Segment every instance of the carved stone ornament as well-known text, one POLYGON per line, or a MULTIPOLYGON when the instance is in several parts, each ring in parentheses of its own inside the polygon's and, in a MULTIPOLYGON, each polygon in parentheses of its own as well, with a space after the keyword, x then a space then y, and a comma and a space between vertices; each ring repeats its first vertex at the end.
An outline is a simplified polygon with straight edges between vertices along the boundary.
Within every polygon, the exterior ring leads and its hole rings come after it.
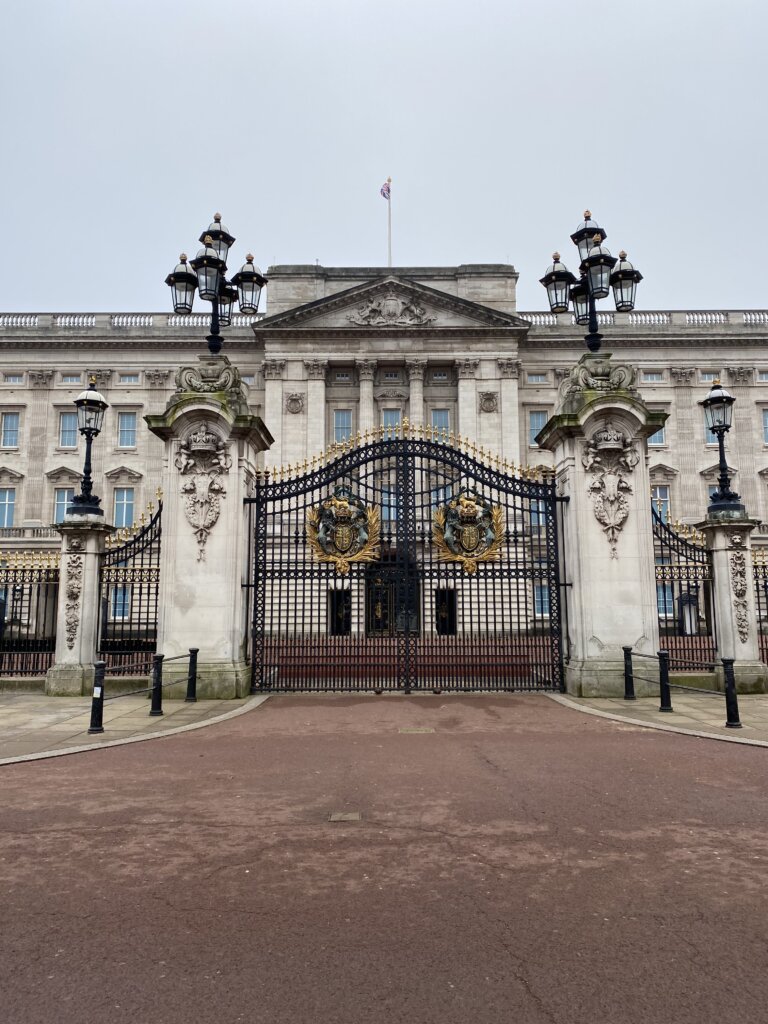
POLYGON ((310 508, 306 515, 307 538, 318 562, 334 564, 337 574, 344 575, 349 574, 351 562, 376 562, 380 556, 380 512, 375 506, 366 507, 361 500, 347 486, 339 485, 334 488, 333 496, 323 502, 319 508, 310 508))
POLYGON ((377 363, 375 360, 357 360, 356 364, 359 380, 368 380, 372 381, 374 379, 377 363))
POLYGON ((29 379, 30 385, 34 388, 45 387, 49 386, 53 376, 53 370, 29 370, 29 379))
POLYGON ((747 643, 749 636, 749 618, 747 600, 747 588, 748 584, 746 555, 743 535, 734 532, 729 538, 729 546, 732 550, 729 557, 730 581, 733 595, 733 605, 735 616, 737 632, 741 643, 747 643))
POLYGON ((266 380, 276 380, 281 379, 285 365, 285 360, 273 359, 265 359, 262 366, 263 375, 266 380))
POLYGON ((518 379, 521 367, 520 361, 506 358, 498 358, 497 363, 501 377, 509 379, 518 379))
POLYGON ((586 444, 582 456, 582 462, 592 479, 587 488, 593 497, 593 512, 609 541, 612 557, 616 558, 618 537, 629 515, 629 504, 625 495, 632 493, 632 487, 628 479, 639 461, 639 456, 631 442, 623 433, 607 422, 602 429, 597 430, 586 444))
POLYGON ((412 361, 406 361, 406 367, 410 381, 423 381, 426 364, 426 360, 414 360, 412 361))
POLYGON ((220 515, 220 500, 227 494, 221 478, 228 473, 231 465, 231 457, 226 444, 203 421, 189 433, 185 441, 180 445, 174 462, 183 477, 187 477, 179 490, 184 500, 185 514, 194 531, 198 545, 198 561, 205 560, 205 544, 220 515))
POLYGON ((613 363, 610 358, 592 357, 580 362, 570 370, 568 377, 561 383, 560 394, 562 398, 580 392, 591 391, 609 393, 615 391, 633 389, 636 378, 636 370, 627 364, 613 363))
POLYGON ((753 371, 753 367, 739 366, 737 367, 726 367, 731 384, 752 384, 753 371))
POLYGON ((439 560, 460 562, 466 575, 475 574, 479 562, 494 560, 500 557, 504 534, 502 510, 475 492, 465 488, 447 504, 435 510, 433 515, 434 541, 439 560))
POLYGON ((241 381, 239 371, 234 367, 227 363, 217 360, 207 365, 203 362, 198 366, 181 367, 176 373, 175 378, 176 387, 178 392, 212 393, 239 390, 241 381))
POLYGON ((83 555, 79 554, 68 555, 67 564, 67 573, 65 587, 66 606, 65 611, 65 631, 67 647, 73 650, 80 623, 80 599, 82 588, 83 566, 83 555))
POLYGON ((160 386, 164 385, 171 371, 167 369, 147 369, 145 372, 145 377, 150 386, 160 386))
POLYGON ((693 383, 695 368, 680 368, 672 367, 670 372, 675 384, 688 386, 693 383))
POLYGON ((307 372, 308 379, 324 380, 325 378, 328 366, 328 361, 324 360, 315 359, 313 360, 305 360, 304 362, 307 372))
POLYGON ((479 392, 479 411, 482 413, 493 413, 498 411, 498 392, 479 392))
POLYGON ((86 379, 88 379, 92 376, 95 378, 98 385, 103 387, 109 385, 113 372, 112 368, 102 368, 100 369, 86 369, 86 379))
POLYGON ((69 536, 67 542, 67 552, 81 552, 84 548, 84 542, 82 538, 78 536, 69 536))
POLYGON ((479 363, 479 359, 465 359, 456 361, 456 367, 459 379, 474 379, 479 363))
POLYGON ((347 316, 347 320, 352 324, 365 326, 409 327, 427 325, 435 321, 436 317, 427 315, 426 311, 415 297, 398 295, 397 289, 391 285, 383 294, 372 297, 357 308, 356 312, 347 316))
POLYGON ((285 407, 287 412, 291 414, 299 414, 303 412, 304 408, 305 397, 303 393, 294 393, 286 394, 285 407))

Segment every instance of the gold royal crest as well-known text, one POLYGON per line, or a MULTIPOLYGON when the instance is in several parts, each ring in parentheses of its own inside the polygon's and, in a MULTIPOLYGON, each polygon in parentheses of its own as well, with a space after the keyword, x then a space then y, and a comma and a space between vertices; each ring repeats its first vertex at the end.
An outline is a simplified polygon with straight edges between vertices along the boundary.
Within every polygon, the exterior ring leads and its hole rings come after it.
POLYGON ((466 574, 476 573, 478 562, 494 560, 500 557, 503 540, 503 518, 501 508, 490 503, 474 492, 465 489, 446 505, 439 508, 433 513, 434 539, 440 561, 460 561, 466 574))
POLYGON ((376 506, 368 507, 346 486, 340 485, 334 488, 333 496, 322 502, 321 507, 308 509, 306 516, 307 537, 318 562, 333 563, 341 576, 349 573, 351 562, 370 562, 378 560, 380 539, 380 514, 376 506))

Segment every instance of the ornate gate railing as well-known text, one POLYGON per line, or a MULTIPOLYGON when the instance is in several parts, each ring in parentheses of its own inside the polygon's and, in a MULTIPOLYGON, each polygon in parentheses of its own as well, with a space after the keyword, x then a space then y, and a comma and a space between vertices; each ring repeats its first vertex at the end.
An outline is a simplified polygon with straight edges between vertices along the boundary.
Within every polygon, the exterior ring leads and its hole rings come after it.
POLYGON ((696 669, 705 664, 714 663, 716 647, 712 592, 713 575, 711 554, 705 547, 701 535, 692 528, 678 525, 676 530, 664 521, 657 509, 652 506, 656 585, 661 648, 670 651, 672 670, 696 669))
POLYGON ((43 676, 52 665, 54 660, 59 586, 59 552, 28 552, 10 552, 3 560, 4 564, 0 568, 0 676, 43 676))
POLYGON ((126 675, 149 675, 148 664, 156 650, 157 635, 161 535, 162 500, 155 511, 151 502, 149 522, 142 512, 140 527, 122 528, 110 539, 107 549, 100 557, 99 578, 100 625, 99 630, 99 657, 106 661, 108 667, 121 669, 126 675))
POLYGON ((529 471, 517 476, 471 444, 443 443, 427 427, 410 430, 405 423, 402 432, 378 430, 294 471, 261 477, 247 503, 251 514, 252 542, 248 587, 252 612, 251 654, 253 690, 556 690, 562 688, 561 599, 558 547, 557 501, 553 476, 529 471))
POLYGON ((753 549, 752 553, 753 559, 753 575, 755 591, 755 600, 760 658, 764 663, 768 663, 768 548, 761 547, 753 549))

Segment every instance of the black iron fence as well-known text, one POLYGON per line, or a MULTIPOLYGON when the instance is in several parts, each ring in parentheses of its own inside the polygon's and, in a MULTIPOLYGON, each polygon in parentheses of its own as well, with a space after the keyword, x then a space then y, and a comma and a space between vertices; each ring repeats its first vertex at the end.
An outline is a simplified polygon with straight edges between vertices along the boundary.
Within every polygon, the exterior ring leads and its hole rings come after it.
POLYGON ((652 523, 653 529, 657 602, 660 640, 680 668, 694 670, 703 662, 714 662, 716 649, 713 595, 713 578, 711 554, 705 547, 702 535, 693 528, 679 524, 670 525, 652 505, 652 523))
POLYGON ((150 516, 148 522, 143 512, 138 526, 121 529, 110 540, 106 551, 100 557, 99 578, 100 621, 98 653, 109 669, 118 669, 125 675, 142 674, 143 669, 135 667, 156 651, 160 568, 162 500, 155 511, 153 503, 148 506, 150 516))
POLYGON ((197 664, 198 648, 192 648, 185 654, 166 659, 163 655, 154 655, 150 658, 133 664, 139 674, 146 675, 151 667, 151 685, 127 692, 119 693, 107 697, 107 675, 110 671, 116 674, 127 675, 124 665, 113 666, 111 670, 102 659, 94 664, 94 677, 89 734, 104 733, 103 717, 104 703, 121 697, 147 694, 151 699, 149 717, 163 716, 163 687, 176 684, 179 680, 172 680, 163 684, 163 665, 165 661, 189 660, 185 702, 197 702, 197 664))
POLYGON ((768 548, 753 549, 753 574, 755 593, 755 600, 760 658, 764 663, 768 663, 768 548))
POLYGON ((59 552, 13 552, 4 558, 0 571, 0 676, 44 676, 53 663, 55 651, 57 613, 59 590, 59 552))

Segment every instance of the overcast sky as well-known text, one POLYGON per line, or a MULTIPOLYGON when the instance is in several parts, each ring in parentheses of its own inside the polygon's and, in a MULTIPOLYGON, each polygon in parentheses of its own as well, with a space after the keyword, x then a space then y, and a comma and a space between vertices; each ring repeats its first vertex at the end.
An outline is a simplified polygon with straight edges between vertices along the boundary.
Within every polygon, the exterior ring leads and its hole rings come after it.
POLYGON ((195 253, 199 235, 217 209, 237 239, 229 262, 233 271, 252 250, 258 264, 386 265, 386 204, 378 189, 392 175, 393 263, 405 266, 511 261, 520 272, 517 307, 523 311, 547 307, 539 279, 556 247, 573 271, 578 263, 569 237, 587 206, 606 231, 614 255, 623 247, 645 278, 638 292, 638 309, 766 308, 766 139, 768 6, 764 0, 470 0, 4 0, 0 90, 4 238, 0 247, 0 309, 7 311, 170 311, 170 290, 162 283, 182 252, 195 253))

